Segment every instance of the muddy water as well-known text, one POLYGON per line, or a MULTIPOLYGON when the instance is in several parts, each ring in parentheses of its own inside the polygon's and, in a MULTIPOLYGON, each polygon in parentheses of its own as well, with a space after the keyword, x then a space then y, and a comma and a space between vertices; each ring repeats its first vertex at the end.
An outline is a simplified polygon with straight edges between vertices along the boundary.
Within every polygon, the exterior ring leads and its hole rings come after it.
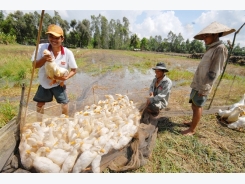
POLYGON ((78 73, 72 78, 69 81, 67 85, 67 91, 69 95, 74 97, 74 100, 78 102, 85 101, 92 98, 96 101, 102 98, 103 100, 104 95, 110 94, 114 95, 115 94, 121 94, 129 96, 130 100, 132 100, 136 103, 140 103, 145 102, 145 98, 148 94, 149 86, 155 75, 154 70, 149 70, 144 74, 136 69, 132 72, 125 68, 121 70, 116 72, 109 72, 95 77, 82 72, 78 73))

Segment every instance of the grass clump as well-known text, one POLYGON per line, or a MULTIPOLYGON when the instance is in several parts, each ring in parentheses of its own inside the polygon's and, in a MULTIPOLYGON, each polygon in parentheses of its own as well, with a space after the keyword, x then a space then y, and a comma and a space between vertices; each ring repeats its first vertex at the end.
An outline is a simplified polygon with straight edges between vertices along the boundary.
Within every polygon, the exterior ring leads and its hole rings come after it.
POLYGON ((13 118, 17 115, 17 107, 10 103, 9 100, 4 101, 6 102, 1 102, 0 105, 0 128, 2 128, 6 123, 7 122, 13 118))

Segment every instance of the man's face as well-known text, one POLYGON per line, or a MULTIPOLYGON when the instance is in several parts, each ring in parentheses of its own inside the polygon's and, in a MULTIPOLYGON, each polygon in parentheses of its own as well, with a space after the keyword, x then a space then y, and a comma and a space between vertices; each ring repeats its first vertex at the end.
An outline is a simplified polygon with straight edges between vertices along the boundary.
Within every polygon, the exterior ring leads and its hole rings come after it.
POLYGON ((207 45, 211 44, 217 40, 218 36, 218 34, 205 34, 203 35, 202 36, 202 37, 206 45, 207 45))
POLYGON ((53 47, 57 47, 61 46, 62 43, 64 39, 63 37, 57 37, 51 34, 48 34, 48 38, 49 42, 52 46, 53 47))
POLYGON ((156 75, 154 76, 157 78, 162 78, 164 76, 164 72, 165 71, 156 69, 155 72, 156 75))

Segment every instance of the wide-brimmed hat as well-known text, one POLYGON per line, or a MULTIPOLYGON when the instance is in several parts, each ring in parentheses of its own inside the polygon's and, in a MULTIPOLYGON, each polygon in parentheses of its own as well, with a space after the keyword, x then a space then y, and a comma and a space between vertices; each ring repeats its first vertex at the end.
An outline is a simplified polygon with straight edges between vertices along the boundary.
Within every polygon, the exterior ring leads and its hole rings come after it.
POLYGON ((51 24, 50 26, 49 24, 46 34, 51 34, 57 37, 61 37, 62 36, 63 38, 63 31, 61 27, 57 25, 53 24, 51 24))
POLYGON ((218 36, 220 37, 225 36, 236 31, 235 29, 227 27, 227 26, 217 22, 214 22, 212 23, 199 32, 198 34, 194 36, 194 39, 203 40, 203 39, 202 35, 205 34, 215 34, 222 33, 218 36))
POLYGON ((157 66, 151 69, 155 70, 158 69, 159 70, 163 70, 167 72, 169 72, 169 71, 166 67, 166 65, 162 62, 160 62, 155 65, 157 66))

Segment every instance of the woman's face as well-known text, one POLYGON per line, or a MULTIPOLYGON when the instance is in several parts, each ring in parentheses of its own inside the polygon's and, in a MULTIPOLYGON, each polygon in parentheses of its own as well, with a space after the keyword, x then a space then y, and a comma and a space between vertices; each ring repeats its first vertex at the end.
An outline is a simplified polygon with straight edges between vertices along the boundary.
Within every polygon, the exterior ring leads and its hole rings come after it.
POLYGON ((205 43, 205 45, 207 45, 211 44, 216 41, 218 40, 218 34, 203 34, 202 37, 205 43))

